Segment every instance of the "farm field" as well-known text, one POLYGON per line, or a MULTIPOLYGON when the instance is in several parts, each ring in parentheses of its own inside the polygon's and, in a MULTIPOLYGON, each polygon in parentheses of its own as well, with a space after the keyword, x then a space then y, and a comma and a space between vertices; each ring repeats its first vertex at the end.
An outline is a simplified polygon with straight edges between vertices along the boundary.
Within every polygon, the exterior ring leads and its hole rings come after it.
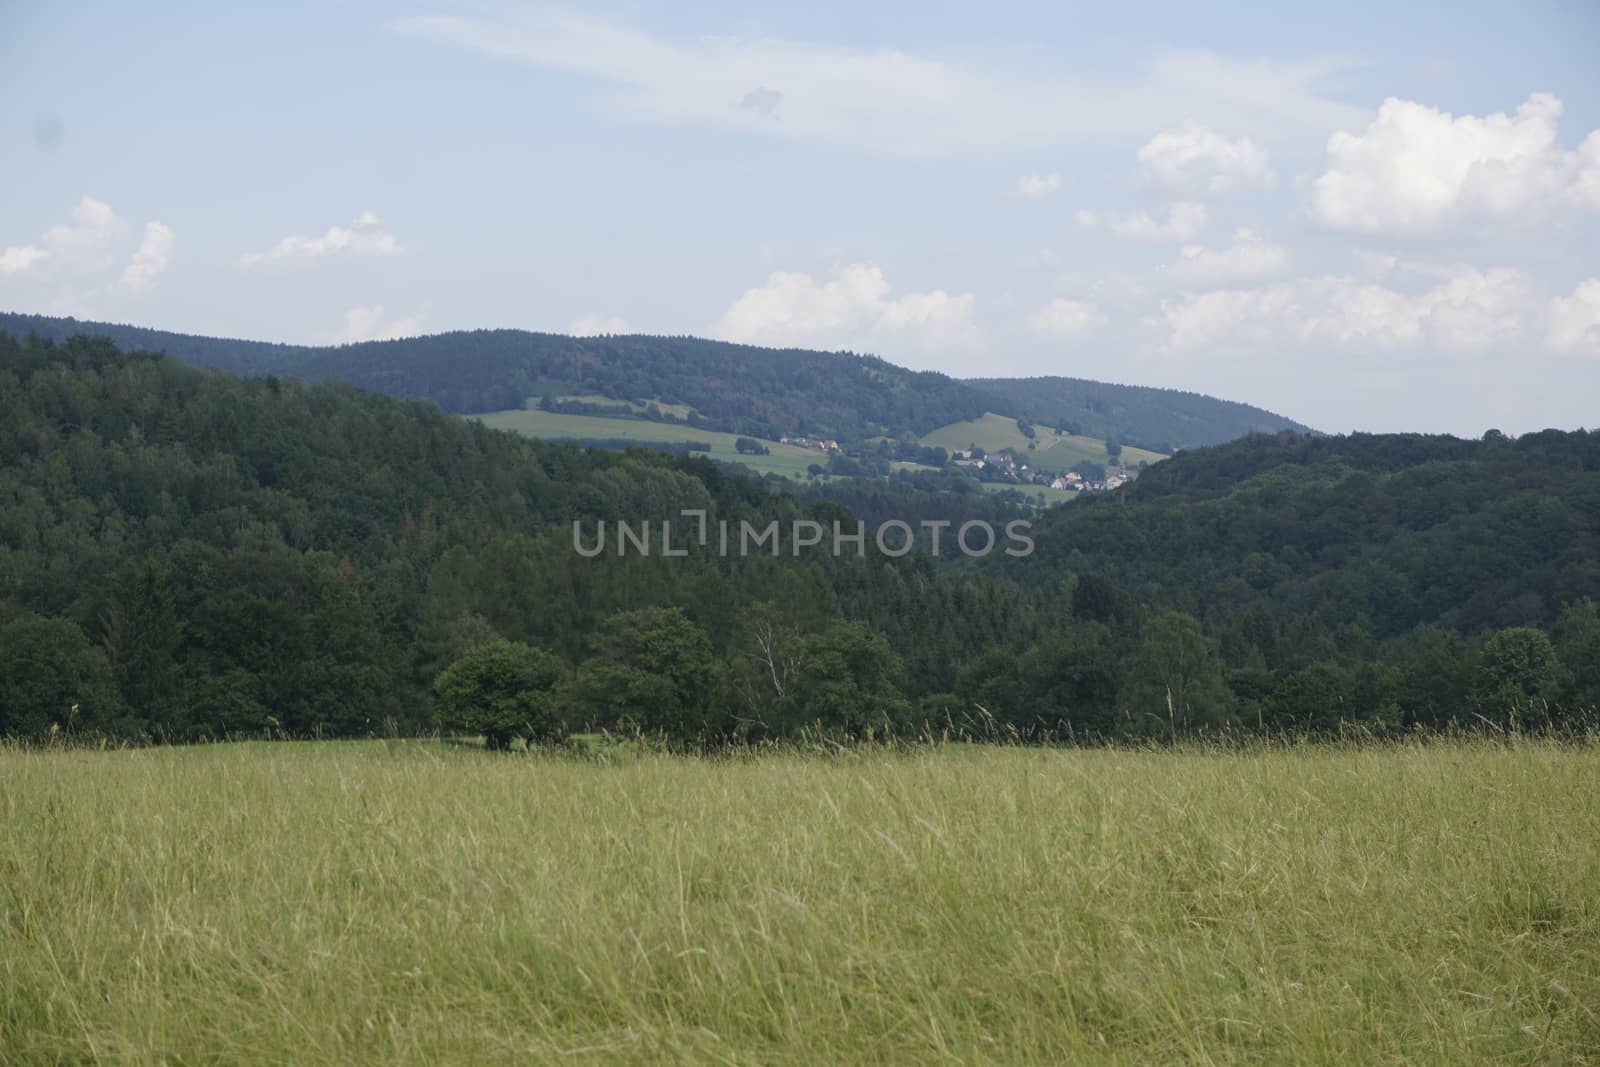
MULTIPOLYGON (((1095 438, 1060 433, 1054 429, 1039 425, 1035 426, 1034 451, 1028 452, 1029 440, 1018 427, 1014 418, 990 412, 978 419, 954 423, 939 428, 921 437, 921 444, 928 447, 940 446, 953 453, 976 445, 986 451, 999 451, 1009 447, 1028 457, 1031 464, 1045 470, 1066 469, 1086 460, 1102 464, 1109 462, 1104 441, 1095 438)), ((1124 445, 1120 462, 1132 468, 1142 461, 1153 464, 1166 457, 1162 454, 1124 445)))
POLYGON ((647 412, 652 406, 664 413, 685 420, 695 409, 691 405, 680 403, 670 403, 653 398, 646 400, 620 400, 600 394, 588 393, 576 393, 555 396, 557 400, 568 401, 612 407, 622 416, 641 415, 647 412))
POLYGON ((1600 1040, 1600 751, 1538 743, 1144 751, 966 747, 765 754, 712 760, 652 754, 498 755, 444 742, 304 742, 112 751, 0 750, 0 1063, 1023 1062, 1590 1062, 1600 1040))
POLYGON ((811 464, 826 465, 827 457, 822 452, 763 440, 771 455, 740 455, 735 445, 738 435, 706 430, 680 424, 649 421, 622 417, 615 418, 547 412, 532 407, 471 416, 489 426, 539 438, 624 439, 646 445, 653 443, 705 442, 712 446, 709 455, 720 460, 741 463, 760 474, 774 473, 789 477, 805 477, 811 464))

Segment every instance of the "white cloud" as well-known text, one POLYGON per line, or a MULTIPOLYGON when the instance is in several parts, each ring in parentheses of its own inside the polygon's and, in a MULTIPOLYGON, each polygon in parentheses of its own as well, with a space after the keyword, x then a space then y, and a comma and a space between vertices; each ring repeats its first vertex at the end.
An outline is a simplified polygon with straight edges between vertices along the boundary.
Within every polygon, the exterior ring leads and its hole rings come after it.
POLYGON ((109 205, 84 194, 72 215, 71 222, 53 226, 43 234, 41 241, 57 267, 82 274, 105 270, 112 265, 112 245, 126 233, 126 226, 109 205))
MULTIPOLYGON (((1166 221, 1159 221, 1144 213, 1108 217, 1108 225, 1113 233, 1130 239, 1164 241, 1192 241, 1203 230, 1208 218, 1207 208, 1201 203, 1182 201, 1169 205, 1166 221)), ((1088 221, 1079 220, 1080 225, 1093 225, 1097 220, 1089 213, 1080 211, 1079 215, 1091 215, 1088 221)))
POLYGON ((351 308, 345 313, 344 324, 334 337, 335 343, 352 343, 377 340, 386 340, 419 335, 423 332, 419 318, 414 316, 404 316, 384 322, 384 305, 376 304, 351 308))
POLYGON ((770 345, 876 347, 884 345, 928 351, 981 347, 982 339, 974 321, 975 299, 973 293, 951 294, 941 289, 890 297, 890 286, 879 267, 868 264, 855 264, 836 269, 833 278, 823 282, 803 272, 773 272, 764 286, 751 289, 735 300, 711 329, 711 335, 733 341, 770 345))
POLYGON ((571 323, 566 331, 571 335, 581 337, 607 335, 622 335, 630 332, 630 325, 624 318, 617 316, 607 316, 592 315, 581 317, 571 323))
POLYGON ((131 291, 140 291, 148 287, 168 266, 174 241, 174 235, 171 229, 158 221, 146 222, 142 241, 121 276, 122 285, 131 291))
POLYGON ((1000 60, 984 64, 931 55, 756 37, 710 36, 687 40, 662 39, 622 22, 571 12, 535 9, 506 15, 446 15, 405 17, 390 24, 399 32, 593 78, 603 86, 598 104, 614 117, 676 125, 695 123, 888 155, 944 156, 1059 145, 1081 136, 1118 136, 1128 129, 1161 129, 1191 116, 1228 129, 1288 131, 1339 128, 1360 120, 1360 111, 1322 96, 1321 83, 1352 65, 1336 58, 1294 62, 1232 59, 1197 51, 1163 53, 1134 81, 1090 81, 1000 60), (781 121, 773 121, 751 96, 754 85, 762 100, 781 101, 781 121))
POLYGON ((1590 278, 1579 283, 1570 296, 1553 298, 1548 304, 1546 344, 1550 349, 1560 352, 1580 352, 1600 355, 1600 278, 1590 278))
POLYGON ((362 256, 391 256, 403 254, 404 250, 392 235, 382 230, 378 216, 370 211, 363 211, 350 226, 331 226, 318 237, 290 236, 282 239, 266 252, 242 254, 238 261, 241 266, 248 267, 271 261, 306 260, 344 254, 362 256))
POLYGON ((1075 337, 1091 332, 1105 324, 1106 319, 1093 303, 1062 298, 1052 300, 1029 316, 1026 323, 1029 330, 1035 334, 1057 337, 1075 337))
POLYGON ((1572 205, 1600 208, 1600 131, 1592 132, 1577 152, 1561 150, 1556 140, 1562 101, 1548 94, 1531 94, 1514 115, 1456 116, 1422 104, 1395 98, 1387 99, 1362 134, 1335 133, 1327 144, 1327 169, 1311 186, 1311 214, 1329 228, 1363 232, 1429 232, 1468 218, 1527 218, 1543 216, 1572 205))
POLYGON ((145 225, 142 242, 136 249, 129 249, 129 226, 107 203, 83 194, 66 221, 48 228, 33 242, 0 250, 0 277, 15 279, 17 288, 7 293, 7 301, 15 308, 29 307, 45 314, 90 318, 107 314, 106 304, 119 288, 127 293, 143 290, 168 265, 174 236, 167 226, 153 221, 145 225))
POLYGON ((1019 195, 1031 199, 1044 199, 1062 190, 1063 182, 1059 173, 1052 172, 1047 174, 1032 173, 1025 175, 1018 180, 1016 190, 1019 195))
POLYGON ((1253 229, 1241 228, 1235 232, 1233 244, 1228 248, 1215 249, 1193 244, 1184 245, 1180 250, 1178 260, 1170 269, 1171 274, 1183 284, 1195 286, 1218 285, 1254 280, 1281 272, 1288 265, 1289 255, 1285 248, 1267 241, 1253 229))
POLYGON ((0 274, 16 274, 27 270, 36 263, 49 257, 49 252, 32 245, 6 247, 0 254, 0 274))
POLYGON ((1255 288, 1209 291, 1162 303, 1161 320, 1169 351, 1222 344, 1270 347, 1296 345, 1383 352, 1432 350, 1456 355, 1504 349, 1517 345, 1538 313, 1538 303, 1526 277, 1516 270, 1499 268, 1483 271, 1458 266, 1437 286, 1416 294, 1343 276, 1308 278, 1255 288))
POLYGON ((1270 185, 1274 177, 1266 151, 1249 138, 1229 139, 1197 123, 1191 121, 1158 134, 1138 151, 1141 174, 1146 181, 1178 192, 1220 194, 1248 187, 1270 185))

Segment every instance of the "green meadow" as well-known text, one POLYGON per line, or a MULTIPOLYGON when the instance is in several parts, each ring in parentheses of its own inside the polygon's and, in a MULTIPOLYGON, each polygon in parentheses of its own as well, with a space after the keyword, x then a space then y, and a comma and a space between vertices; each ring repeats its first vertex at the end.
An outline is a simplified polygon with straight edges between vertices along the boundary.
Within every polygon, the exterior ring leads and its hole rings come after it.
POLYGON ((550 439, 628 440, 644 445, 702 442, 712 445, 708 454, 714 458, 743 464, 759 474, 775 473, 788 477, 805 478, 811 464, 826 466, 828 457, 822 452, 768 441, 761 442, 770 450, 770 455, 749 455, 738 453, 736 446, 738 435, 696 428, 684 424, 649 421, 621 416, 617 418, 548 412, 532 407, 484 414, 475 417, 489 427, 517 432, 526 436, 550 439))
MULTIPOLYGON (((1090 437, 1063 433, 1051 427, 1035 426, 1035 437, 1029 440, 1019 428, 1016 419, 991 412, 978 419, 949 424, 923 436, 920 441, 925 447, 941 446, 953 453, 975 445, 991 453, 1011 448, 1033 465, 1046 470, 1066 470, 1080 462, 1087 461, 1103 464, 1111 462, 1103 440, 1090 437)), ((1132 468, 1142 461, 1153 464, 1167 457, 1159 453, 1124 445, 1119 462, 1132 468)))
POLYGON ((1600 755, 1589 745, 1448 742, 1384 747, 1262 747, 1250 750, 1071 750, 952 746, 697 758, 605 748, 580 754, 498 754, 441 742, 256 743, 114 751, 0 749, 0 1063, 1126 1063, 1593 1062, 1600 1049, 1600 755))

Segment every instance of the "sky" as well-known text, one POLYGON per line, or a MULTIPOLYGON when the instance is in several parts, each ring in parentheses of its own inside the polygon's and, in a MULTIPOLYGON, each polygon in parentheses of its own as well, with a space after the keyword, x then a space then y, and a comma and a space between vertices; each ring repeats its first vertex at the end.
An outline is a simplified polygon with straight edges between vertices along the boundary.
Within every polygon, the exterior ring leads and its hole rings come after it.
POLYGON ((961 377, 1055 374, 1186 389, 1260 405, 1328 431, 1510 432, 1600 425, 1600 24, 1595 3, 1259 4, 992 2, 977 6, 900 3, 422 3, 142 4, 5 0, 0 3, 0 308, 280 342, 331 343, 494 326, 580 333, 691 334, 759 344, 854 350, 961 377))

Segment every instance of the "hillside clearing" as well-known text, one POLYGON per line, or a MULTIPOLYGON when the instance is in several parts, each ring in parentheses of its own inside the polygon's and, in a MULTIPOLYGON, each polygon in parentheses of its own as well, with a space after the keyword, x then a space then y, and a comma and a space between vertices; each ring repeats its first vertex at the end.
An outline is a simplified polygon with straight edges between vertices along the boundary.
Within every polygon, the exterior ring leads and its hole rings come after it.
POLYGON ((709 455, 716 459, 743 464, 760 474, 775 473, 789 477, 805 477, 810 465, 826 465, 827 457, 823 452, 767 441, 762 442, 770 451, 770 455, 748 455, 739 453, 735 445, 739 435, 697 428, 683 424, 618 417, 589 416, 541 411, 537 407, 488 413, 474 417, 491 427, 520 433, 526 436, 551 439, 629 440, 643 445, 703 442, 711 445, 709 455))
MULTIPOLYGON (((1032 441, 1019 429, 1016 418, 990 412, 977 419, 949 424, 924 435, 919 442, 926 447, 943 447, 952 453, 975 445, 990 453, 1012 448, 1032 466, 1045 470, 1066 470, 1083 461, 1105 464, 1111 462, 1103 441, 1095 438, 1061 433, 1050 427, 1034 425, 1036 436, 1032 441), (1031 452, 1027 446, 1031 443, 1035 446, 1031 452)), ((1119 462, 1131 467, 1141 462, 1154 463, 1166 458, 1162 454, 1124 445, 1119 462)))
POLYGON ((1235 754, 975 748, 776 755, 718 761, 650 755, 610 764, 421 743, 236 744, 113 752, 0 750, 0 1061, 396 1063, 600 1060, 630 1062, 1352 1062, 1581 1061, 1600 1047, 1600 758, 1592 747, 1458 744, 1355 750, 1304 747, 1235 754))

